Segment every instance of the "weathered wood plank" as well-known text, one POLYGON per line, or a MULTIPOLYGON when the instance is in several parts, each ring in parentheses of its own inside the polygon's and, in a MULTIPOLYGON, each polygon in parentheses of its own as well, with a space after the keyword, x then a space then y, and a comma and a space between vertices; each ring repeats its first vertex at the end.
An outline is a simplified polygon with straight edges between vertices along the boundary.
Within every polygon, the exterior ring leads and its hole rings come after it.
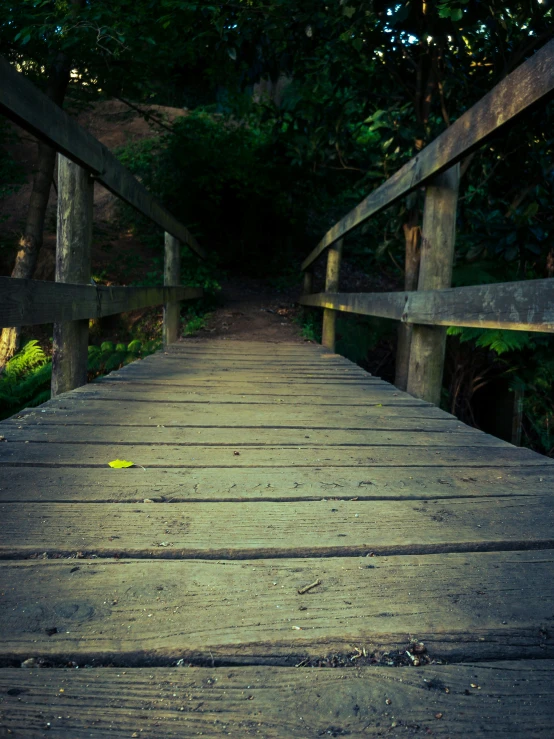
POLYGON ((467 445, 512 448, 508 442, 467 427, 461 429, 444 427, 433 430, 388 431, 337 429, 240 428, 240 435, 227 428, 181 428, 160 426, 155 428, 126 426, 80 425, 59 425, 27 424, 22 428, 18 420, 10 424, 5 423, 0 426, 5 443, 26 442, 86 444, 91 443, 100 444, 167 445, 191 448, 198 446, 228 446, 231 442, 237 447, 247 446, 314 447, 417 446, 450 446, 458 447, 467 445))
POLYGON ((290 427, 410 429, 413 422, 420 428, 424 428, 426 423, 448 422, 459 423, 457 419, 431 406, 373 404, 344 406, 339 403, 332 404, 260 403, 243 402, 229 403, 214 402, 169 404, 165 403, 145 403, 113 400, 109 403, 99 399, 79 399, 73 393, 60 396, 34 409, 23 411, 14 417, 15 421, 20 417, 40 418, 51 423, 72 423, 76 422, 111 425, 138 425, 200 427, 240 427, 244 426, 267 427, 290 427))
POLYGON ((130 444, 101 444, 35 443, 15 442, 0 444, 0 465, 32 466, 37 465, 50 467, 62 465, 85 467, 106 466, 112 459, 127 459, 142 467, 192 468, 215 467, 225 468, 244 467, 363 467, 386 466, 409 467, 434 467, 447 465, 482 466, 502 468, 509 467, 554 465, 553 461, 527 449, 507 446, 491 448, 483 445, 455 447, 437 446, 415 447, 349 447, 345 446, 327 447, 292 447, 268 446, 236 447, 231 443, 227 446, 206 446, 188 447, 168 445, 137 446, 130 444))
POLYGON ((43 739, 46 725, 51 737, 131 737, 135 733, 144 737, 225 736, 262 736, 271 739, 287 739, 291 737, 404 735, 431 734, 440 737, 528 737, 554 734, 552 713, 554 661, 520 661, 426 666, 420 669, 375 667, 348 668, 325 670, 262 667, 208 668, 153 668, 125 671, 114 669, 76 670, 0 670, 0 690, 3 695, 4 726, 9 735, 43 739))
POLYGON ((326 669, 306 669, 262 667, 208 668, 149 668, 124 671, 114 669, 0 670, 0 683, 4 728, 10 736, 43 739, 46 725, 50 737, 132 737, 133 733, 143 737, 228 736, 262 736, 271 739, 289 739, 293 737, 348 736, 376 737, 420 734, 441 737, 532 737, 553 735, 554 660, 522 660, 449 665, 429 665, 418 669, 377 667, 326 669))
POLYGON ((340 293, 330 294, 320 293, 299 298, 301 304, 364 315, 370 315, 390 318, 408 323, 447 326, 451 325, 484 328, 500 328, 516 330, 554 332, 554 288, 551 279, 543 279, 446 289, 433 291, 384 293, 340 293))
POLYGON ((111 152, 22 75, 17 73, 4 58, 0 56, 0 111, 23 128, 45 141, 62 154, 91 172, 102 185, 135 208, 188 246, 201 258, 207 256, 188 229, 164 208, 129 171, 124 168, 111 152))
POLYGON ((161 287, 157 288, 143 287, 110 287, 51 282, 3 277, 0 277, 0 291, 2 298, 0 305, 0 327, 32 325, 54 322, 71 321, 94 318, 121 313, 140 308, 162 304, 170 298, 177 300, 186 300, 201 297, 203 293, 202 288, 180 287, 161 287))
POLYGON ((231 559, 362 556, 373 553, 378 556, 459 552, 554 549, 554 513, 551 496, 444 499, 425 501, 339 501, 218 503, 216 509, 213 503, 105 504, 12 503, 0 505, 2 524, 0 558, 25 558, 42 554, 72 556, 79 552, 101 557, 231 559))
POLYGON ((173 470, 130 468, 119 474, 108 468, 95 468, 93 473, 85 468, 57 468, 3 467, 0 488, 1 503, 30 501, 43 502, 142 502, 147 499, 157 502, 248 501, 343 500, 422 500, 510 496, 527 498, 554 494, 554 467, 490 468, 463 467, 450 465, 445 467, 317 468, 274 469, 270 468, 183 469, 173 470))
POLYGON ((463 553, 372 557, 222 561, 180 560, 40 560, 0 563, 1 602, 0 635, 0 662, 16 665, 29 658, 45 658, 61 666, 71 660, 78 664, 167 665, 183 660, 296 664, 307 657, 323 659, 332 654, 352 655, 354 646, 371 654, 380 650, 406 649, 413 639, 423 640, 431 658, 470 659, 499 659, 553 656, 554 642, 547 628, 554 604, 554 592, 547 586, 552 577, 554 554, 550 552, 463 553), (318 579, 322 583, 302 596, 297 591, 318 579))
MULTIPOLYGON (((290 385, 289 392, 269 393, 262 391, 248 392, 249 388, 242 388, 242 392, 234 388, 214 390, 210 388, 202 389, 173 387, 143 386, 139 383, 133 386, 121 383, 93 383, 76 396, 82 398, 127 401, 178 403, 196 401, 231 403, 247 402, 254 403, 268 403, 293 402, 297 404, 325 404, 327 398, 323 391, 318 392, 321 386, 303 393, 300 388, 290 385)), ((415 407, 428 407, 425 402, 400 392, 395 393, 392 387, 373 389, 369 387, 362 389, 355 388, 344 391, 335 385, 332 389, 332 399, 336 405, 341 400, 344 405, 375 404, 397 405, 415 407)))
POLYGON ((431 178, 460 161, 463 157, 483 144, 491 134, 514 119, 528 108, 551 94, 554 89, 554 40, 550 42, 499 83, 439 136, 377 189, 369 195, 328 231, 317 246, 302 263, 301 268, 305 269, 328 247, 371 216, 396 202, 402 197, 425 184, 431 178))

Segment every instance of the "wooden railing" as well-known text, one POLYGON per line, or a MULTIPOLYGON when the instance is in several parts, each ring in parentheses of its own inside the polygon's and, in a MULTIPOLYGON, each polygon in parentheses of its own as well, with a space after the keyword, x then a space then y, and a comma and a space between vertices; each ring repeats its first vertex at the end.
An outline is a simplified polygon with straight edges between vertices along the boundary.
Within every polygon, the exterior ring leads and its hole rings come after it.
POLYGON ((423 150, 330 229, 302 264, 304 271, 304 293, 299 302, 304 305, 324 308, 322 344, 335 351, 335 322, 337 311, 392 318, 412 326, 408 375, 405 389, 414 396, 439 404, 446 342, 446 329, 448 325, 554 332, 554 281, 549 279, 457 288, 450 288, 454 255, 460 160, 478 148, 501 127, 511 124, 525 111, 545 100, 554 93, 554 41, 551 41, 507 77, 423 150), (338 293, 340 262, 344 237, 363 222, 423 185, 426 186, 421 238, 418 292, 370 293, 338 293), (325 293, 312 294, 313 263, 327 249, 328 253, 325 293))
POLYGON ((0 57, 0 112, 58 151, 58 204, 56 266, 56 283, 0 277, 0 327, 13 327, 54 322, 54 334, 52 373, 52 394, 56 395, 87 383, 88 325, 90 319, 160 304, 164 305, 163 334, 164 345, 177 340, 180 328, 180 301, 201 297, 203 289, 180 286, 180 260, 181 242, 203 259, 206 254, 186 227, 164 208, 129 171, 125 169, 109 150, 0 57), (165 234, 164 287, 104 287, 91 284, 91 257, 93 194, 95 180, 162 228, 165 234))

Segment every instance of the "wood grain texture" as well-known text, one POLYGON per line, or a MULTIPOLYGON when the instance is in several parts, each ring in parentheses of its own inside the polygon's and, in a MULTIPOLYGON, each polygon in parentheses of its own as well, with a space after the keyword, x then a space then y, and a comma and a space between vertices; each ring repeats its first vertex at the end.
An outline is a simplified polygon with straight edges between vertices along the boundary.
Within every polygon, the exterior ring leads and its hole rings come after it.
POLYGON ((226 446, 200 446, 190 447, 167 445, 99 444, 35 443, 17 442, 0 444, 0 466, 46 466, 104 467, 113 459, 126 459, 141 467, 174 468, 215 468, 258 467, 291 468, 360 467, 369 468, 386 466, 403 467, 433 467, 449 465, 498 468, 532 466, 543 468, 554 463, 546 461, 543 456, 529 450, 505 446, 492 448, 480 445, 459 447, 437 446, 362 447, 336 446, 326 447, 236 446, 231 443, 226 446))
MULTIPOLYGON (((58 160, 57 222, 56 243, 56 283, 90 284, 93 219, 93 183, 88 172, 60 154, 58 160)), ((71 390, 87 383, 87 374, 89 323, 87 318, 74 321, 55 322, 53 328, 52 373, 51 386, 52 397, 71 390)))
POLYGON ((71 321, 94 318, 126 312, 140 308, 162 304, 170 298, 177 300, 186 300, 201 297, 203 293, 202 288, 176 287, 171 288, 129 287, 111 287, 73 284, 0 277, 0 291, 2 298, 0 305, 0 327, 34 325, 54 322, 71 321))
POLYGON ((510 496, 524 498, 554 494, 554 467, 492 468, 464 467, 450 465, 441 467, 397 468, 393 467, 369 468, 228 468, 222 470, 217 468, 168 470, 135 468, 119 471, 108 468, 95 468, 93 473, 87 468, 57 468, 3 467, 0 488, 1 502, 142 502, 147 498, 156 502, 190 502, 291 501, 333 499, 340 500, 424 500, 510 496))
MULTIPOLYGON (((460 165, 456 164, 431 180, 426 187, 421 239, 418 291, 431 291, 451 287, 456 233, 457 206, 460 175, 460 165)), ((440 406, 441 398, 444 360, 446 347, 446 328, 439 326, 431 326, 414 324, 411 338, 407 392, 416 397, 440 406)))
MULTIPOLYGON (((336 292, 339 290, 340 270, 343 242, 340 240, 329 249, 327 256, 327 263, 325 283, 325 292, 336 292)), ((336 316, 336 312, 325 308, 323 313, 322 334, 321 345, 331 352, 335 352, 336 316)))
POLYGON ((70 556, 80 552, 101 557, 230 559, 350 556, 416 554, 447 552, 501 551, 554 548, 554 512, 550 496, 508 497, 419 501, 339 501, 218 503, 216 516, 213 503, 108 504, 42 503, 1 504, 2 534, 0 557, 14 559, 44 554, 70 556))
MULTIPOLYGON (((166 232, 164 247, 164 286, 179 286, 181 279, 181 263, 180 242, 175 237, 166 232)), ((174 300, 164 304, 163 315, 163 325, 162 330, 163 344, 165 348, 176 341, 179 337, 181 332, 180 317, 180 302, 174 300)))
POLYGON ((374 667, 330 669, 248 667, 220 668, 148 668, 123 671, 118 669, 70 670, 0 670, 1 713, 0 735, 43 739, 47 724, 49 738, 108 737, 127 739, 135 734, 146 739, 197 736, 265 737, 269 739, 314 738, 325 736, 378 737, 387 736, 482 737, 510 738, 554 735, 554 720, 551 706, 554 699, 554 660, 523 660, 449 665, 430 665, 419 669, 374 667))
POLYGON ((199 256, 206 257, 205 253, 187 228, 171 215, 115 157, 108 149, 83 128, 22 75, 17 73, 4 58, 0 56, 0 111, 23 128, 45 141, 55 149, 93 174, 102 185, 187 245, 199 256))
POLYGON ((341 293, 329 294, 321 293, 300 297, 299 302, 304 305, 333 309, 339 311, 390 318, 408 323, 447 326, 451 325, 484 328, 500 328, 518 330, 554 332, 554 288, 550 279, 543 279, 446 289, 433 291, 384 293, 341 293))
POLYGON ((538 52, 507 76, 432 142, 377 189, 369 195, 328 231, 317 246, 302 263, 301 268, 305 269, 328 247, 371 216, 376 214, 427 182, 436 175, 455 164, 486 141, 488 137, 501 127, 512 121, 525 110, 551 94, 554 89, 554 41, 550 41, 538 52))
POLYGON ((378 446, 392 447, 401 446, 447 446, 482 445, 488 447, 498 447, 511 448, 508 443, 493 436, 478 432, 468 427, 461 426, 459 431, 443 426, 431 431, 418 430, 398 431, 335 429, 240 428, 240 438, 228 428, 198 428, 190 429, 174 427, 132 427, 89 425, 56 425, 28 424, 22 428, 13 423, 0 426, 5 443, 22 442, 93 444, 167 445, 191 447, 204 446, 228 446, 231 442, 238 447, 266 446, 297 447, 355 447, 378 446))
POLYGON ((252 560, 37 560, 0 563, 1 608, 0 629, 0 663, 17 664, 31 657, 48 659, 61 666, 73 659, 77 664, 168 665, 178 660, 294 664, 306 658, 324 658, 332 654, 351 655, 355 646, 370 652, 407 648, 413 638, 423 640, 431 657, 455 660, 552 657, 554 644, 548 625, 554 606, 554 592, 548 587, 554 555, 551 551, 534 552, 494 552, 365 557, 252 560), (322 584, 301 596, 297 591, 318 578, 322 584))

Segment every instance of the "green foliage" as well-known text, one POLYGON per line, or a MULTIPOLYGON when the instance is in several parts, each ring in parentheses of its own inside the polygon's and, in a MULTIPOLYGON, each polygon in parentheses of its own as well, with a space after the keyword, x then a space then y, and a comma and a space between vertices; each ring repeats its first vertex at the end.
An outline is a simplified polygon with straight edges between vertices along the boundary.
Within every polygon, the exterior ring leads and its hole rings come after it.
POLYGON ((300 324, 301 329, 300 331, 302 338, 318 343, 321 343, 322 333, 322 324, 321 311, 313 310, 304 308, 296 319, 296 322, 300 324))
POLYGON ((453 336, 458 336, 461 343, 470 342, 474 342, 475 346, 490 350, 499 356, 508 352, 520 351, 526 348, 534 346, 534 339, 533 335, 527 332, 501 329, 484 329, 453 326, 448 328, 447 334, 453 336))
POLYGON ((138 340, 133 340, 129 344, 119 343, 116 345, 109 341, 104 342, 99 346, 89 346, 88 351, 88 365, 89 379, 97 378, 117 369, 129 363, 153 353, 161 348, 161 343, 156 341, 150 341, 142 342, 138 340))
POLYGON ((7 364, 3 374, 0 378, 0 418, 5 418, 23 408, 36 406, 49 398, 50 390, 51 364, 36 339, 26 343, 19 353, 14 356, 7 364))
POLYGON ((356 363, 361 364, 365 363, 370 352, 384 339, 390 338, 395 333, 395 326, 393 321, 375 317, 338 315, 336 330, 337 334, 336 351, 356 363))
MULTIPOLYGON (((0 377, 0 419, 5 418, 27 407, 33 407, 50 400, 50 391, 52 364, 36 340, 31 340, 7 363, 4 373, 0 377)), ((134 339, 128 344, 120 343, 114 346, 112 342, 105 342, 99 346, 90 346, 88 350, 88 369, 89 381, 99 377, 156 351, 161 347, 160 343, 155 341, 143 342, 134 339)))

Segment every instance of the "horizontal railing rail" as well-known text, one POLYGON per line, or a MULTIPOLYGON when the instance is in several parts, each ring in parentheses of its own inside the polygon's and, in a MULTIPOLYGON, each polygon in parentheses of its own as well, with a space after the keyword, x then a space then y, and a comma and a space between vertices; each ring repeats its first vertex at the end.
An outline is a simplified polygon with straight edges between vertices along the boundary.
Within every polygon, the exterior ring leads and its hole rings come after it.
POLYGON ((522 113, 553 96, 554 90, 554 40, 548 43, 498 84, 438 137, 332 227, 301 265, 304 272, 304 294, 299 300, 301 305, 323 308, 322 344, 334 352, 336 315, 341 312, 389 318, 400 321, 395 385, 417 397, 439 404, 440 400, 447 326, 452 326, 554 332, 554 281, 549 279, 454 288, 450 288, 454 256, 457 207, 461 159, 478 148, 501 128, 514 123, 522 113), (406 278, 407 291, 390 293, 339 293, 339 270, 345 235, 366 220, 424 185, 425 201, 421 231, 421 246, 417 292, 411 289, 415 283, 416 273, 406 278), (325 292, 313 294, 313 263, 326 249, 328 253, 325 292))
POLYGON ((88 285, 0 277, 0 292, 2 299, 0 306, 0 328, 35 325, 50 323, 99 318, 152 306, 200 298, 203 294, 203 288, 182 286, 168 287, 139 287, 88 285))
POLYGON ((15 71, 5 59, 0 56, 0 112, 23 128, 44 141, 92 174, 96 180, 110 191, 185 244, 199 256, 205 258, 206 254, 186 227, 164 208, 157 200, 117 159, 105 146, 87 131, 22 75, 15 71))
POLYGON ((507 283, 501 283, 427 291, 377 293, 321 293, 302 296, 299 301, 302 305, 330 309, 335 311, 387 318, 413 324, 519 330, 554 333, 554 279, 543 279, 507 283))
POLYGON ((181 244, 185 244, 202 259, 206 254, 194 237, 117 159, 108 149, 0 56, 0 113, 58 151, 57 243, 56 248, 56 282, 44 282, 28 279, 0 278, 0 327, 9 328, 53 322, 52 396, 87 383, 88 320, 163 304, 163 345, 175 342, 181 333, 180 302, 203 296, 203 288, 180 286, 181 244), (93 210, 93 185, 96 181, 165 230, 164 287, 97 286, 90 284, 93 210))
POLYGON ((439 136, 331 228, 302 264, 302 269, 306 270, 324 250, 368 219, 428 182, 433 177, 452 166, 481 145, 502 126, 513 121, 523 112, 549 95, 554 91, 554 41, 551 41, 532 57, 504 79, 477 103, 467 111, 439 136))

